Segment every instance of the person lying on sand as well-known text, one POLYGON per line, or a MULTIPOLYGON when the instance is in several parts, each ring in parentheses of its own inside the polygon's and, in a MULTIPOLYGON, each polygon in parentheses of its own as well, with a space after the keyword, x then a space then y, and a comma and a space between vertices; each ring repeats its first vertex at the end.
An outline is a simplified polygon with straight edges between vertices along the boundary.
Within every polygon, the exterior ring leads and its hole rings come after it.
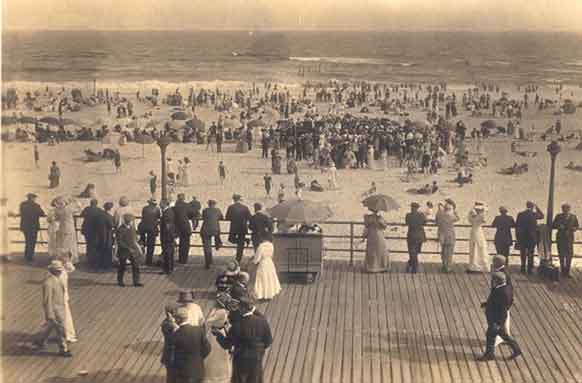
POLYGON ((577 171, 582 171, 582 166, 580 165, 575 165, 571 160, 566 167, 566 169, 577 171))
POLYGON ((363 200, 364 199, 369 196, 376 194, 377 190, 377 188, 375 182, 372 181, 370 189, 361 194, 363 200))
POLYGON ((500 169, 499 174, 508 175, 519 175, 528 172, 528 164, 526 163, 519 165, 515 162, 512 167, 500 169))

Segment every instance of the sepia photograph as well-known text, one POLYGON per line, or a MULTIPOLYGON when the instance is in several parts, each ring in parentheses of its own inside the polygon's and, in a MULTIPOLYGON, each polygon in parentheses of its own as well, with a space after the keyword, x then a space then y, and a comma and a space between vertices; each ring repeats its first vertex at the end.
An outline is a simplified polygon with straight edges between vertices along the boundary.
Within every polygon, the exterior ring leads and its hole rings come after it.
POLYGON ((582 0, 1 0, 0 215, 0 383, 582 383, 582 234, 578 215, 582 214, 582 0))

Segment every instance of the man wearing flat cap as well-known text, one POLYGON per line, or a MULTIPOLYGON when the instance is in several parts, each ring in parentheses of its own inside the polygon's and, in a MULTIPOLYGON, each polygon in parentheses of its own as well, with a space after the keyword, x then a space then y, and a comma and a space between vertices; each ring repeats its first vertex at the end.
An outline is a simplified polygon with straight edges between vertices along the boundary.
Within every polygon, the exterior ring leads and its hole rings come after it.
POLYGON ((526 209, 518 214, 516 220, 516 232, 517 242, 520 248, 521 268, 522 273, 526 273, 526 265, 528 274, 533 273, 534 263, 534 252, 538 239, 538 225, 537 221, 544 218, 544 215, 534 202, 528 201, 526 204, 526 209))
POLYGON ((507 284, 507 276, 502 272, 494 272, 492 275, 492 288, 486 302, 482 303, 482 307, 484 307, 488 326, 486 334, 486 350, 484 354, 477 359, 481 361, 489 361, 495 359, 495 340, 498 335, 502 340, 511 347, 512 351, 511 359, 517 358, 522 352, 517 342, 507 333, 504 325, 507 319, 508 311, 513 302, 513 290, 512 286, 507 284))
POLYGON ((571 211, 571 206, 568 204, 562 204, 562 213, 557 214, 553 222, 553 229, 557 229, 557 235, 556 237, 561 270, 561 274, 569 278, 571 265, 573 254, 574 236, 576 231, 579 227, 579 223, 577 217, 571 211))
POLYGON ((252 216, 248 207, 242 203, 242 197, 238 194, 234 194, 232 198, 234 203, 228 207, 226 214, 226 220, 230 221, 230 227, 228 241, 237 245, 236 258, 239 263, 241 262, 243 256, 243 252, 245 244, 246 235, 248 231, 248 225, 252 216))
POLYGON ((19 208, 20 218, 20 229, 25 238, 24 260, 28 262, 32 262, 34 257, 39 228, 40 228, 39 218, 45 216, 45 212, 36 201, 37 195, 33 193, 27 193, 27 200, 21 203, 19 208))
POLYGON ((122 216, 122 225, 117 230, 118 257, 119 261, 117 279, 119 287, 124 287, 124 276, 127 261, 129 261, 132 269, 133 285, 136 287, 141 287, 144 285, 140 283, 140 272, 138 260, 142 252, 137 240, 137 233, 134 227, 134 215, 127 213, 122 216))
POLYGON ((422 244, 426 239, 424 227, 426 223, 426 218, 424 214, 419 211, 420 205, 414 201, 411 205, 411 211, 406 215, 405 222, 408 227, 407 238, 407 243, 409 256, 409 260, 407 266, 407 272, 416 273, 418 268, 418 257, 421 251, 422 244))
POLYGON ((42 292, 45 323, 40 330, 34 337, 33 345, 38 350, 46 349, 47 341, 53 331, 56 332, 58 345, 60 351, 60 355, 64 357, 71 357, 72 355, 68 349, 65 333, 65 321, 66 311, 65 307, 66 303, 65 288, 59 277, 65 270, 63 263, 57 260, 53 260, 48 267, 49 274, 43 283, 42 292))

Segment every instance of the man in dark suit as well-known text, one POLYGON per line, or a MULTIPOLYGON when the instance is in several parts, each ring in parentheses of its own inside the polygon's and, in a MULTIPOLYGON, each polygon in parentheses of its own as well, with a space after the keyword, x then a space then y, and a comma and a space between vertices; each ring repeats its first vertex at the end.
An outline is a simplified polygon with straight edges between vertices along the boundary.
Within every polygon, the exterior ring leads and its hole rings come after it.
POLYGON ((97 242, 98 238, 97 224, 98 224, 99 217, 102 213, 102 209, 98 208, 98 199, 92 199, 89 206, 84 209, 81 213, 81 217, 84 219, 81 227, 81 231, 85 238, 86 242, 86 253, 88 264, 90 268, 95 268, 99 266, 99 258, 97 242))
POLYGON ((267 239, 272 242, 273 231, 274 231, 272 218, 263 211, 263 207, 261 203, 255 203, 254 206, 255 214, 251 218, 249 223, 249 227, 252 231, 251 238, 254 250, 256 250, 263 239, 267 239))
POLYGON ((242 297, 240 305, 240 315, 237 319, 232 321, 232 325, 228 332, 224 334, 219 330, 213 329, 213 333, 216 337, 219 344, 224 348, 228 350, 234 348, 233 355, 233 370, 232 383, 263 383, 263 359, 266 349, 270 347, 273 341, 270 327, 265 317, 256 310, 250 298, 242 297))
POLYGON ((173 346, 173 359, 171 363, 175 379, 175 383, 201 383, 205 376, 204 369, 204 359, 210 354, 211 347, 203 327, 194 327, 188 323, 188 309, 185 307, 178 307, 174 315, 176 322, 179 327, 173 332, 171 342, 173 346))
POLYGON ((489 296, 486 302, 482 303, 482 307, 484 307, 488 326, 486 334, 486 350, 484 354, 477 359, 481 361, 487 361, 494 360, 495 356, 495 340, 498 335, 502 340, 511 347, 512 351, 511 359, 514 359, 521 355, 521 350, 517 342, 510 336, 507 333, 504 325, 506 321, 509 309, 513 302, 513 287, 507 284, 507 276, 502 272, 494 272, 492 275, 492 288, 489 296))
POLYGON ((176 231, 179 238, 179 255, 178 262, 182 264, 187 264, 190 247, 190 239, 192 232, 192 228, 190 220, 195 219, 194 212, 191 204, 186 202, 184 193, 179 193, 174 208, 176 231))
POLYGON ((140 283, 140 272, 138 259, 142 251, 137 242, 137 233, 134 227, 134 216, 129 213, 125 213, 122 218, 123 223, 117 230, 118 257, 119 261, 117 278, 119 287, 124 287, 124 276, 127 261, 131 263, 132 271, 133 283, 135 287, 141 287, 144 285, 140 283))
POLYGON ((492 223, 492 227, 496 228, 496 231, 494 239, 497 254, 502 255, 506 257, 506 264, 510 263, 509 262, 510 250, 513 243, 511 228, 514 228, 516 224, 514 218, 506 213, 508 213, 508 209, 502 206, 499 209, 500 215, 495 217, 492 223))
POLYGON ((36 203, 37 194, 29 193, 27 196, 27 200, 21 203, 19 208, 20 218, 20 229, 24 235, 25 239, 25 244, 24 259, 28 262, 32 262, 34 257, 39 228, 40 228, 39 218, 46 216, 40 205, 36 203))
POLYGON ((174 208, 170 206, 167 200, 162 200, 160 204, 162 210, 160 228, 162 251, 162 274, 171 274, 174 269, 174 261, 175 241, 177 234, 175 222, 176 222, 174 208))
POLYGON ((192 221, 192 230, 194 231, 198 228, 199 218, 200 220, 202 207, 200 202, 199 202, 195 196, 193 196, 191 202, 190 202, 194 216, 195 217, 192 221))
POLYGON ((220 237, 221 230, 220 227, 220 221, 224 219, 222 212, 216 206, 216 201, 212 200, 208 200, 208 207, 203 210, 202 215, 203 223, 201 228, 200 235, 202 240, 205 260, 205 268, 209 269, 213 262, 212 259, 212 238, 214 237, 216 251, 218 251, 222 245, 220 237))
POLYGON ((579 228, 579 223, 576 215, 571 213, 571 206, 568 204, 562 204, 562 212, 556 216, 553 222, 553 229, 557 229, 557 234, 556 238, 560 263, 561 272, 565 277, 570 277, 570 271, 573 254, 574 235, 576 230, 579 228))
POLYGON ((161 216, 161 211, 156 205, 156 200, 152 198, 148 201, 148 205, 144 206, 141 213, 142 218, 138 226, 138 230, 140 235, 140 241, 146 248, 146 265, 150 266, 153 265, 153 258, 156 239, 159 232, 159 223, 161 216))
POLYGON ((246 236, 248 229, 248 224, 251 217, 250 211, 246 205, 242 204, 242 195, 234 194, 232 198, 234 203, 228 207, 226 214, 226 220, 230 221, 229 242, 237 245, 236 258, 239 263, 240 263, 242 259, 246 236))
POLYGON ((544 218, 544 215, 538 207, 533 202, 529 201, 526 204, 526 209, 518 214, 516 221, 516 235, 518 244, 520 248, 521 266, 521 272, 526 273, 526 261, 527 263, 527 271, 529 275, 533 272, 534 262, 534 251, 538 238, 537 220, 544 218))
POLYGON ((407 238, 407 242, 409 257, 407 268, 407 272, 416 273, 418 268, 418 257, 421 252, 422 244, 426 239, 424 227, 426 223, 426 218, 424 214, 419 211, 420 205, 414 201, 411 205, 411 212, 406 215, 405 220, 406 224, 408 227, 407 238))

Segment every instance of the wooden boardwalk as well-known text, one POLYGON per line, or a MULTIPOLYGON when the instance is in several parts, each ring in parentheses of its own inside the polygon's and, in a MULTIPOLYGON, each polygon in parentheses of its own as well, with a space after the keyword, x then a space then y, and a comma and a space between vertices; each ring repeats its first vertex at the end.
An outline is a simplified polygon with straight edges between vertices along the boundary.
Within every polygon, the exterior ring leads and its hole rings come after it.
MULTIPOLYGON (((360 273, 360 264, 352 268, 344 261, 327 261, 325 274, 313 284, 285 282, 283 292, 273 302, 259 305, 270 321, 275 340, 266 357, 266 382, 283 383, 474 382, 582 382, 582 274, 576 270, 573 278, 556 285, 513 273, 517 301, 512 311, 512 331, 523 347, 524 357, 514 361, 504 360, 511 352, 503 345, 495 362, 477 363, 474 358, 483 351, 485 322, 480 303, 487 295, 487 275, 466 275, 460 266, 454 274, 442 275, 435 264, 424 264, 421 274, 403 274, 404 264, 395 262, 391 273, 372 275, 360 273)), ((178 288, 195 288, 199 302, 206 313, 213 305, 211 289, 217 272, 204 271, 198 256, 191 264, 179 268, 170 278, 146 269, 143 274, 144 288, 116 287, 114 273, 92 273, 77 271, 70 276, 71 304, 80 341, 72 346, 73 359, 60 358, 50 354, 31 354, 23 344, 41 323, 40 284, 46 271, 46 260, 38 259, 39 266, 28 266, 17 261, 2 265, 2 383, 76 382, 85 383, 164 382, 164 371, 159 361, 163 338, 159 330, 164 304, 175 301, 178 288), (80 370, 87 370, 89 375, 79 376, 80 370)), ((57 345, 50 345, 49 350, 55 351, 57 345)))

